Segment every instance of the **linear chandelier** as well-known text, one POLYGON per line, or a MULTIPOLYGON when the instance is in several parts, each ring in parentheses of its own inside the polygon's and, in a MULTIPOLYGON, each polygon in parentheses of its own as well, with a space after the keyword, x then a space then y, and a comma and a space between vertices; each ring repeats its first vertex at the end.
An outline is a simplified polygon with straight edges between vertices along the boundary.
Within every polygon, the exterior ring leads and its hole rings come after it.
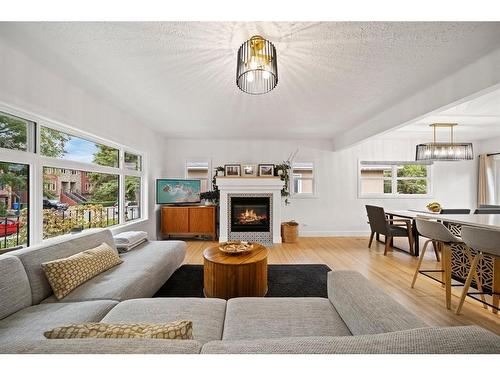
POLYGON ((472 143, 454 143, 453 132, 454 127, 458 124, 455 123, 437 123, 429 125, 433 128, 433 143, 419 144, 416 147, 416 160, 448 161, 471 160, 473 159, 473 148, 472 143), (450 128, 450 142, 446 143, 436 142, 436 128, 450 128))
POLYGON ((275 47, 272 43, 260 36, 256 35, 251 38, 241 45, 238 51, 237 61, 236 84, 243 92, 254 95, 264 94, 275 88, 278 82, 277 63, 277 56, 275 47))

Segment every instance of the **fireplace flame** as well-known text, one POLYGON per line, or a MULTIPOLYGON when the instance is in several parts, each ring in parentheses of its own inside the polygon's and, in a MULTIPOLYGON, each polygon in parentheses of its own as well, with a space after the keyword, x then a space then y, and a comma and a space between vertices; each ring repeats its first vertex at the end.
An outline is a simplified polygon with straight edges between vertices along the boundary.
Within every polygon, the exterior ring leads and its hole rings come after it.
POLYGON ((257 215, 257 213, 252 209, 245 209, 245 211, 240 213, 239 218, 238 218, 240 223, 242 224, 253 223, 261 221, 266 219, 265 215, 261 216, 257 215))

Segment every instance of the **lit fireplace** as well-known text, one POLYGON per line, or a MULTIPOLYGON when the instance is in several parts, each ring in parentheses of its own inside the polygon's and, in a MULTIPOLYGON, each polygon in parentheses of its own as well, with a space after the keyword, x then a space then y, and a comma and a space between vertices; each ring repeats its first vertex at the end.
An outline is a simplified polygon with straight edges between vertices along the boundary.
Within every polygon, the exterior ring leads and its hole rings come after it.
POLYGON ((233 197, 231 200, 231 228, 232 232, 268 232, 270 229, 270 222, 269 218, 270 214, 270 209, 269 204, 271 200, 267 197, 233 197))

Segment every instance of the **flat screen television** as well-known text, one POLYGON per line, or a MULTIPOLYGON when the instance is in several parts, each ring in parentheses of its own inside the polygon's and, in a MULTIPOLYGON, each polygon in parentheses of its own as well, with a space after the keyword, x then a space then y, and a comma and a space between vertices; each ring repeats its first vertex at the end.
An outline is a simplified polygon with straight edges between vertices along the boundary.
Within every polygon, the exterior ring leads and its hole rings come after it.
POLYGON ((196 179, 156 179, 156 204, 193 204, 200 203, 201 181, 196 179))

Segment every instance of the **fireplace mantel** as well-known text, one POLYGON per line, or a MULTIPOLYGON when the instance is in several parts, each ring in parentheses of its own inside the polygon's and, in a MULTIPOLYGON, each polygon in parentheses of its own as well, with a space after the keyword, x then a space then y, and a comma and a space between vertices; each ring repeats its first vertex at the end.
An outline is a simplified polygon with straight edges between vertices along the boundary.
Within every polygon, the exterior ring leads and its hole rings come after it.
POLYGON ((271 224, 272 240, 273 243, 281 243, 281 235, 280 231, 281 221, 281 191, 284 185, 284 181, 279 178, 268 177, 262 178, 256 177, 252 178, 234 177, 216 177, 216 183, 220 191, 220 230, 219 241, 224 242, 228 241, 229 230, 230 226, 228 214, 229 196, 234 196, 250 194, 264 194, 272 196, 271 214, 272 220, 271 224))

